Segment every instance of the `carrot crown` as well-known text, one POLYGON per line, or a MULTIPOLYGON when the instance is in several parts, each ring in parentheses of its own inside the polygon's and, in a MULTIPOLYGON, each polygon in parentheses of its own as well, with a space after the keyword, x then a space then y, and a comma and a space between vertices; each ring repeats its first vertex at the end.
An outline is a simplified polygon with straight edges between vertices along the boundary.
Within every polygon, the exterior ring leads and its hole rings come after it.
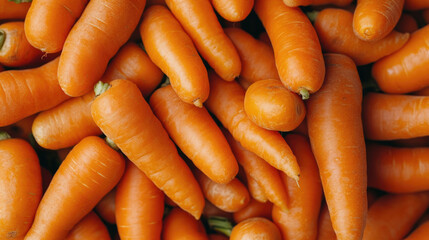
POLYGON ((222 217, 214 216, 215 217, 210 217, 208 220, 208 224, 210 228, 221 233, 222 233, 227 236, 230 237, 232 230, 233 227, 231 222, 226 218, 222 217))
POLYGON ((21 3, 25 3, 32 2, 32 0, 9 0, 7 1, 13 2, 18 4, 21 3))
POLYGON ((1 133, 0 131, 0 141, 3 140, 9 139, 12 137, 6 132, 2 131, 1 133))
POLYGON ((0 50, 1 50, 4 44, 6 36, 6 33, 2 30, 0 30, 0 50))
POLYGON ((101 81, 100 81, 95 84, 94 89, 95 97, 96 97, 100 95, 109 89, 112 86, 108 83, 105 83, 101 81))

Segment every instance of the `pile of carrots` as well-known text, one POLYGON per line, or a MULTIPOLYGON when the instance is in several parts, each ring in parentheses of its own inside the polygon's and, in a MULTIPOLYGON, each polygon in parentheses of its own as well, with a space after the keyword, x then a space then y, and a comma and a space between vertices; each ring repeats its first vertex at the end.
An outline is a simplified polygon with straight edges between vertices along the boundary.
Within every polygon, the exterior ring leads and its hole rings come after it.
POLYGON ((246 240, 250 239, 289 240, 408 240, 429 239, 429 24, 429 1, 420 0, 59 0, 0 0, 0 239, 50 240, 81 239, 246 240))

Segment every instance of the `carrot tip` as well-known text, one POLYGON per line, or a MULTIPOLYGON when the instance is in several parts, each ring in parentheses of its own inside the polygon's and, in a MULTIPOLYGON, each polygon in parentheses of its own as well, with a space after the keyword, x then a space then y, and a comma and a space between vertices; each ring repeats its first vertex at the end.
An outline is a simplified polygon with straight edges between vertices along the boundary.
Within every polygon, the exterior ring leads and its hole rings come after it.
POLYGON ((230 237, 232 230, 233 227, 231 222, 226 218, 222 217, 214 216, 215 217, 210 217, 207 221, 208 224, 210 228, 214 230, 224 234, 229 237, 230 237))
POLYGON ((4 44, 6 37, 6 33, 2 30, 0 30, 0 50, 1 50, 4 44))
POLYGON ((197 107, 202 108, 202 106, 203 106, 200 98, 197 98, 197 99, 193 101, 193 104, 197 107))
POLYGON ((12 137, 6 132, 2 131, 1 133, 0 131, 0 141, 3 140, 9 139, 12 137))
POLYGON ((310 94, 308 90, 304 88, 300 88, 299 90, 299 94, 300 94, 303 100, 305 100, 309 99, 310 95, 310 94))
POLYGON ((96 83, 94 87, 95 97, 99 96, 100 95, 109 89, 111 86, 110 84, 102 82, 103 81, 100 81, 96 83))

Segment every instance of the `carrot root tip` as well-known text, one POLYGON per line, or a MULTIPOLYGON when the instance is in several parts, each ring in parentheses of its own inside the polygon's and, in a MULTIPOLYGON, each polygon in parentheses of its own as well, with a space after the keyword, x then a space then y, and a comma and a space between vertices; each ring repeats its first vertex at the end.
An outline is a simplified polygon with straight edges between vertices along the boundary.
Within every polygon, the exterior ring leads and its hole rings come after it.
POLYGON ((6 38, 6 34, 5 31, 1 30, 0 31, 0 50, 1 50, 4 44, 6 38))
POLYGON ((231 222, 226 218, 222 217, 214 216, 215 217, 210 217, 207 221, 210 228, 221 233, 222 233, 227 236, 230 237, 232 230, 233 227, 231 222))
POLYGON ((113 142, 114 141, 109 138, 107 137, 106 136, 105 140, 108 145, 113 149, 117 151, 118 151, 120 150, 118 146, 113 142))
POLYGON ((310 94, 308 90, 304 88, 300 88, 299 90, 299 94, 300 94, 303 100, 305 100, 309 99, 310 95, 310 94))
POLYGON ((3 140, 9 139, 12 137, 6 132, 2 131, 1 133, 0 131, 0 141, 3 140))
POLYGON ((200 98, 197 98, 197 99, 193 101, 193 104, 197 107, 202 108, 202 106, 203 106, 200 98))
POLYGON ((100 95, 109 89, 111 86, 110 84, 102 82, 103 81, 100 81, 95 84, 94 89, 95 97, 99 96, 100 95))

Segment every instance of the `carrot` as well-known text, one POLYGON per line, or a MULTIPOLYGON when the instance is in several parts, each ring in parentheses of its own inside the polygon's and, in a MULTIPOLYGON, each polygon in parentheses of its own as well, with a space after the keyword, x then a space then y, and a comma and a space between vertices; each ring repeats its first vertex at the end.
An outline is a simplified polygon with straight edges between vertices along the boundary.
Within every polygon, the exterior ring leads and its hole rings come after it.
POLYGON ((103 0, 94 0, 89 2, 80 18, 73 27, 68 35, 63 47, 58 68, 58 80, 62 89, 67 95, 76 97, 81 96, 90 91, 95 83, 100 79, 106 69, 109 61, 119 49, 128 39, 137 25, 141 15, 145 6, 146 0, 112 0, 107 2, 103 0))
POLYGON ((44 52, 53 53, 61 51, 65 41, 72 27, 76 21, 81 15, 89 0, 63 0, 59 1, 47 0, 33 0, 25 19, 25 33, 32 46, 44 52))
POLYGON ((411 229, 414 224, 425 211, 429 205, 429 196, 428 192, 419 192, 421 193, 402 194, 396 195, 390 194, 380 197, 370 208, 368 212, 367 222, 363 238, 364 240, 375 239, 379 240, 388 239, 390 240, 395 239, 402 239, 411 229))
POLYGON ((156 5, 160 5, 167 6, 165 2, 165 0, 147 0, 146 5, 148 9, 149 6, 156 5))
POLYGON ((246 90, 244 101, 244 108, 246 113, 250 120, 259 126, 269 130, 280 131, 290 131, 298 127, 305 117, 306 111, 304 103, 298 95, 285 88, 281 82, 275 79, 266 79, 254 83, 246 90))
POLYGON ((89 240, 109 240, 111 239, 108 231, 106 227, 100 219, 95 213, 91 211, 90 213, 83 218, 80 222, 76 224, 68 234, 65 240, 78 240, 82 239, 89 240))
POLYGON ((322 85, 325 73, 324 62, 320 44, 316 33, 311 23, 304 13, 298 8, 292 8, 288 7, 280 0, 256 0, 254 9, 261 20, 269 36, 274 50, 275 60, 279 75, 282 82, 288 89, 301 95, 303 99, 307 99, 310 93, 315 93, 322 85))
POLYGON ((236 22, 243 21, 250 13, 252 9, 254 4, 254 0, 235 0, 231 1, 225 0, 211 0, 211 2, 215 10, 225 19, 231 22, 236 22))
POLYGON ((162 219, 164 211, 164 194, 145 176, 143 172, 136 167, 133 163, 129 162, 124 175, 117 187, 116 202, 116 208, 117 226, 120 238, 125 240, 130 239, 160 239, 162 224, 162 219))
POLYGON ((299 126, 295 128, 292 132, 295 133, 302 134, 300 135, 308 136, 308 131, 306 118, 304 118, 304 119, 299 126))
POLYGON ((263 42, 252 37, 250 34, 239 28, 225 28, 224 30, 227 35, 231 40, 235 46, 240 57, 242 67, 240 75, 240 79, 244 79, 250 82, 255 82, 259 80, 268 79, 280 79, 276 68, 273 51, 271 47, 263 42))
POLYGON ((234 178, 238 171, 238 165, 225 137, 208 112, 205 108, 198 108, 182 101, 175 93, 171 85, 160 88, 153 93, 150 99, 150 105, 154 113, 161 122, 173 140, 178 146, 192 161, 203 173, 213 181, 225 184, 229 182, 234 178))
POLYGON ((208 219, 212 217, 222 217, 228 219, 229 221, 233 221, 233 213, 229 212, 226 212, 220 209, 208 201, 206 200, 203 211, 203 217, 206 219, 208 219))
POLYGON ((287 144, 278 132, 270 131, 262 128, 254 124, 247 116, 244 111, 244 91, 238 83, 222 81, 217 75, 212 72, 209 74, 210 84, 210 95, 205 105, 229 131, 236 140, 246 149, 254 153, 266 161, 274 167, 284 172, 289 176, 298 181, 299 177, 299 167, 296 161, 295 157, 287 144))
POLYGON ((317 234, 318 232, 317 239, 318 240, 337 240, 336 235, 334 230, 332 226, 331 218, 330 217, 329 210, 325 202, 322 204, 320 214, 319 213, 318 225, 317 234))
POLYGON ((406 32, 411 33, 417 30, 418 30, 418 25, 416 20, 411 14, 403 13, 402 13, 401 17, 395 27, 395 29, 396 31, 405 33, 406 32))
POLYGON ((202 0, 198 1, 188 0, 165 0, 166 3, 171 11, 183 27, 195 44, 198 51, 201 55, 222 79, 227 81, 231 81, 238 77, 241 71, 241 65, 240 58, 232 42, 225 34, 214 12, 209 0, 202 0))
POLYGON ((12 1, 8 0, 0 0, 0 19, 24 19, 31 4, 30 2, 26 1, 27 2, 23 1, 22 2, 17 0, 12 1), (20 2, 21 3, 16 3, 16 2, 20 2))
POLYGON ((111 148, 100 138, 93 136, 84 139, 75 146, 60 166, 53 178, 38 207, 34 222, 25 238, 26 240, 37 239, 63 239, 73 227, 76 224, 95 207, 98 202, 117 184, 123 174, 125 162, 121 155, 111 148))
POLYGON ((241 87, 245 90, 247 90, 249 86, 253 83, 249 81, 244 78, 240 77, 239 76, 238 80, 237 80, 241 87))
POLYGON ((322 89, 309 100, 307 106, 307 124, 312 149, 318 165, 326 200, 331 214, 332 223, 338 239, 361 239, 363 233, 367 211, 367 205, 366 186, 367 188, 365 145, 361 117, 362 87, 356 67, 352 60, 348 56, 337 54, 325 54, 327 74, 322 89))
POLYGON ((217 234, 210 234, 209 236, 208 234, 208 239, 211 240, 228 240, 229 238, 223 235, 217 234))
POLYGON ((327 8, 318 13, 315 22, 314 26, 321 42, 322 47, 325 52, 342 53, 352 58, 357 65, 365 65, 378 60, 385 56, 389 55, 401 48, 406 43, 409 38, 409 34, 393 31, 382 40, 370 42, 359 39, 353 32, 352 21, 353 23, 353 14, 346 10, 341 9, 327 8))
POLYGON ((20 138, 26 140, 27 140, 31 139, 30 134, 31 136, 31 126, 36 116, 35 114, 18 121, 11 125, 4 127, 0 128, 0 131, 4 131, 8 132, 11 137, 16 138, 20 138))
POLYGON ((0 187, 2 190, 0 196, 0 239, 23 239, 26 233, 29 229, 33 221, 36 210, 42 195, 42 180, 39 160, 33 148, 26 141, 19 139, 9 139, 10 137, 6 132, 0 132, 0 152, 1 160, 0 164, 1 176, 0 187))
POLYGON ((410 11, 416 10, 420 10, 424 9, 429 8, 429 2, 422 0, 405 0, 404 7, 405 10, 412 10, 410 11))
POLYGON ((146 174, 151 181, 184 210, 191 213, 195 218, 199 218, 204 205, 204 198, 199 186, 185 162, 179 156, 174 144, 169 138, 158 119, 154 116, 150 108, 139 91, 136 85, 129 81, 125 80, 116 80, 110 83, 112 87, 95 99, 91 107, 91 113, 94 121, 108 138, 110 138, 135 165, 146 174), (122 130, 127 128, 127 132, 122 130))
POLYGON ((230 235, 230 240, 256 239, 260 239, 281 240, 282 238, 280 232, 276 225, 270 221, 264 218, 260 218, 250 218, 241 222, 235 226, 232 230, 231 237, 230 235))
POLYGON ((95 206, 95 210, 100 217, 102 219, 106 222, 110 223, 111 224, 116 224, 116 219, 115 212, 116 206, 115 202, 116 194, 116 188, 115 188, 111 191, 101 199, 99 203, 95 206))
POLYGON ((242 209, 238 211, 233 214, 234 222, 239 223, 247 219, 255 217, 262 217, 271 220, 271 214, 273 206, 274 205, 270 202, 262 203, 252 198, 251 198, 249 203, 242 209))
POLYGON ((415 230, 411 232, 411 234, 407 236, 404 240, 423 240, 429 236, 429 221, 427 221, 421 225, 415 229, 415 230))
POLYGON ((164 220, 163 224, 162 237, 163 240, 208 240, 208 237, 203 226, 202 222, 195 219, 190 215, 179 208, 174 208, 164 220))
POLYGON ((429 86, 429 80, 425 76, 427 69, 427 64, 429 64, 429 56, 425 53, 429 51, 429 47, 426 43, 429 38, 429 26, 426 26, 412 33, 409 40, 402 48, 378 61, 372 66, 372 75, 383 92, 390 93, 406 93, 419 90, 425 87, 429 86))
POLYGON ((4 126, 9 125, 33 114, 53 107, 69 98, 68 96, 63 93, 57 81, 56 72, 57 74, 58 59, 56 59, 38 68, 22 70, 13 70, 5 71, 0 73, 0 126, 4 126))
POLYGON ((348 5, 352 3, 352 0, 283 0, 283 1, 287 6, 292 7, 302 6, 313 5, 326 5, 330 4, 343 7, 348 5))
POLYGON ((262 203, 266 203, 268 200, 268 198, 264 190, 254 178, 249 175, 251 174, 246 173, 247 185, 249 192, 252 198, 262 203))

